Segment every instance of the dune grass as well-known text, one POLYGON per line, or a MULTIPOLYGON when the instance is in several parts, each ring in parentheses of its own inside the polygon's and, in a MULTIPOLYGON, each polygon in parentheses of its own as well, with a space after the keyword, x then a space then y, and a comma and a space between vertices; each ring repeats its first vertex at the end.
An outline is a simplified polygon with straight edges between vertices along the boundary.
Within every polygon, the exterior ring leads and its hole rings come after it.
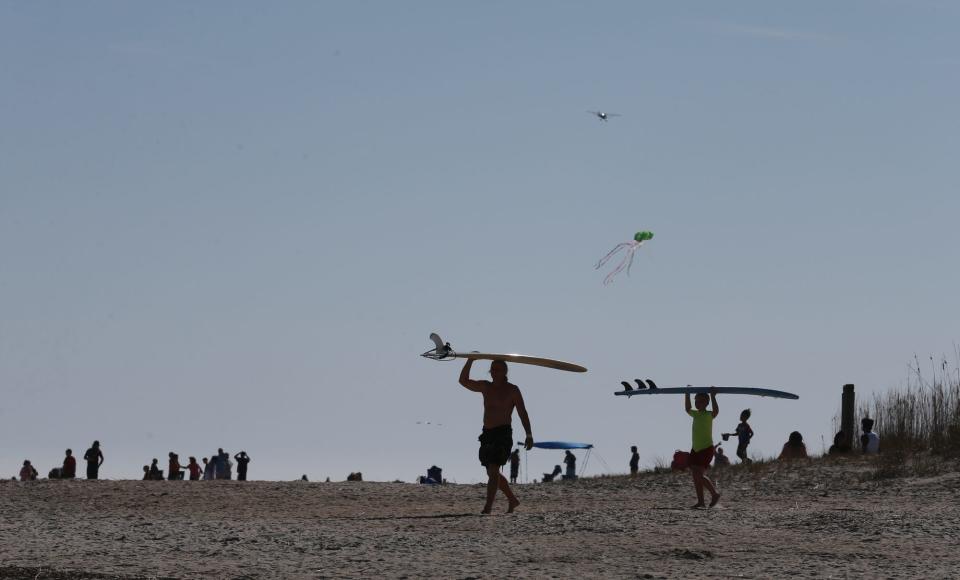
MULTIPOLYGON (((943 356, 938 359, 929 356, 929 370, 925 370, 917 356, 911 364, 905 385, 882 393, 875 393, 871 399, 860 401, 857 410, 857 428, 862 418, 869 417, 875 421, 874 430, 881 438, 881 453, 872 476, 877 479, 912 475, 923 476, 939 474, 946 465, 957 465, 953 460, 960 456, 960 367, 943 356)), ((960 348, 953 359, 960 360, 960 348)), ((855 446, 859 446, 859 438, 855 438, 855 446)))

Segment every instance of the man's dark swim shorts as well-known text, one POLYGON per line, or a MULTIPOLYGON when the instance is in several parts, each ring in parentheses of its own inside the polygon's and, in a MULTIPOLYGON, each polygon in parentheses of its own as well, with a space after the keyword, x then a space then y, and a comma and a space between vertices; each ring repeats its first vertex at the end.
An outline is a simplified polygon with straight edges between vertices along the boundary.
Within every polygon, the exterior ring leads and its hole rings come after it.
POLYGON ((512 427, 508 425, 488 429, 484 428, 479 438, 480 446, 478 455, 480 463, 484 466, 492 465, 503 466, 508 460, 512 450, 513 444, 512 427))

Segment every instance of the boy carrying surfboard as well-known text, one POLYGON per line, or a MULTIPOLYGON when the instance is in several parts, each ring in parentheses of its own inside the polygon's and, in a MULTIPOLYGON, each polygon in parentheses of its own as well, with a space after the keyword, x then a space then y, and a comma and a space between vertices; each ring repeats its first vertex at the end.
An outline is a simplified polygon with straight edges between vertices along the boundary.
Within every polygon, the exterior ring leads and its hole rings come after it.
POLYGON ((704 393, 698 393, 694 400, 695 410, 691 405, 689 392, 685 394, 685 412, 693 418, 692 431, 692 448, 688 461, 688 465, 692 474, 698 501, 692 508, 701 508, 706 507, 704 500, 704 487, 711 493, 710 507, 714 507, 719 502, 720 496, 711 480, 705 476, 705 472, 713 458, 715 450, 712 432, 712 421, 719 413, 719 408, 717 403, 715 387, 711 387, 709 396, 704 393), (712 411, 707 410, 708 403, 712 403, 712 411))
POLYGON ((491 381, 476 381, 469 378, 473 360, 468 359, 462 370, 459 380, 460 384, 469 390, 483 394, 484 409, 483 429, 479 438, 480 446, 478 455, 480 462, 486 469, 488 477, 486 501, 481 514, 490 514, 498 489, 502 491, 509 501, 508 513, 512 513, 520 503, 512 491, 507 480, 500 472, 501 467, 508 461, 513 447, 512 422, 513 409, 516 409, 526 433, 525 447, 528 451, 534 445, 530 422, 519 387, 508 382, 506 361, 494 360, 490 366, 491 381))

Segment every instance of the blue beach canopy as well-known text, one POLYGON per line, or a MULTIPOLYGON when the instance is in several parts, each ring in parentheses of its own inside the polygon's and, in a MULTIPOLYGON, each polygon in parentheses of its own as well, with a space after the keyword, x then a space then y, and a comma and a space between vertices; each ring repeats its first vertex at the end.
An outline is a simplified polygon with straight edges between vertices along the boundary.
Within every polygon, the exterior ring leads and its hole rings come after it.
POLYGON ((536 442, 532 447, 544 449, 566 450, 575 449, 593 449, 593 444, 571 442, 553 441, 547 441, 543 442, 536 442))

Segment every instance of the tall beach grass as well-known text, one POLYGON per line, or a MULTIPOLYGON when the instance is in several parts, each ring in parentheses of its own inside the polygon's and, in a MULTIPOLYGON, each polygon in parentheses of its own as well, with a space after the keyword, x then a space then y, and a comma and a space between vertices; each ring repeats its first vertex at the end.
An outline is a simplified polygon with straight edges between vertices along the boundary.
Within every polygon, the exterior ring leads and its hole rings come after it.
POLYGON ((953 364, 944 356, 938 360, 930 356, 929 371, 924 369, 917 357, 913 360, 905 386, 882 393, 877 393, 869 400, 859 401, 857 413, 858 428, 860 419, 869 417, 875 420, 874 430, 880 437, 882 451, 927 452, 942 456, 960 456, 960 366, 953 364))

